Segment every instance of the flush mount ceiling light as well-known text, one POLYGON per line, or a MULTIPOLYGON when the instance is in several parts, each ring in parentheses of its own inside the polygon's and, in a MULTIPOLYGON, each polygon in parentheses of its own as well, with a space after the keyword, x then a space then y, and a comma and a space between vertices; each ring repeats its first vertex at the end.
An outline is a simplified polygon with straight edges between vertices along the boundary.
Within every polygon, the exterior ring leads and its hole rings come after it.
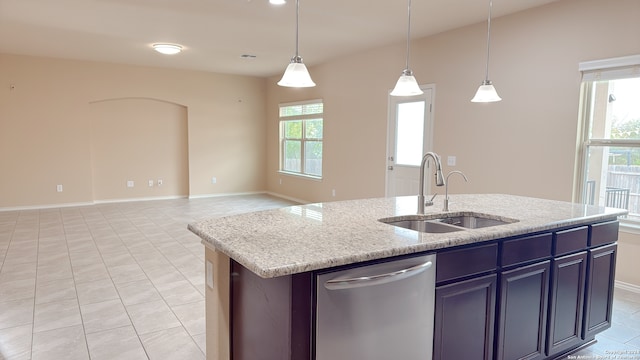
POLYGON ((413 96, 423 94, 423 92, 420 88, 412 72, 409 67, 410 45, 411 12, 411 0, 408 0, 408 20, 407 39, 406 62, 406 66, 398 80, 395 87, 389 95, 396 96, 413 96))
POLYGON ((155 51, 159 52, 159 53, 167 55, 171 55, 179 53, 182 51, 183 47, 179 45, 174 44, 170 44, 158 43, 152 45, 155 51))
POLYGON ((488 76, 490 48, 490 40, 491 20, 492 0, 490 0, 489 3, 488 29, 487 34, 487 59, 486 66, 485 79, 480 86, 471 102, 481 102, 481 103, 502 101, 502 100, 498 95, 491 81, 488 76))
POLYGON ((285 71, 281 80, 277 84, 284 87, 313 87, 316 85, 311 78, 307 69, 298 53, 299 41, 299 0, 296 0, 296 39, 295 54, 285 71))

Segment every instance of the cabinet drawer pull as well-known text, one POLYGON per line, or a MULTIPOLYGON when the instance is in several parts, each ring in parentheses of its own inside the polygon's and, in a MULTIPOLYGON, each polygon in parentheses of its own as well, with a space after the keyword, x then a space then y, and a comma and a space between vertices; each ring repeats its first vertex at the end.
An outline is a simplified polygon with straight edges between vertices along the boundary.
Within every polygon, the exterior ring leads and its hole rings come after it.
POLYGON ((334 279, 326 281, 324 285, 327 290, 337 290, 354 288, 377 285, 383 284, 404 279, 418 274, 428 269, 433 265, 431 261, 427 261, 427 262, 404 269, 379 275, 367 276, 343 279, 334 279))

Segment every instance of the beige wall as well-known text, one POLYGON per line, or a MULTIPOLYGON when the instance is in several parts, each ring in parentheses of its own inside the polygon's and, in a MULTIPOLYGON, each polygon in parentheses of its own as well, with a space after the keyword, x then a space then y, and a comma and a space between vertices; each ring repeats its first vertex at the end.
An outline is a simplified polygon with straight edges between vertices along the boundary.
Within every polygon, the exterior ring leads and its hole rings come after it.
MULTIPOLYGON (((435 83, 434 150, 444 158, 450 155, 457 156, 457 169, 465 172, 470 182, 451 188, 452 192, 489 193, 507 193, 570 201, 572 193, 580 76, 578 62, 640 53, 640 41, 636 38, 640 30, 640 3, 636 0, 567 0, 496 19, 492 22, 492 39, 490 76, 504 101, 491 104, 474 104, 469 101, 483 78, 486 55, 486 22, 413 41, 411 64, 418 81, 423 84, 435 83)), ((384 196, 386 157, 387 93, 394 85, 404 65, 404 47, 400 44, 338 59, 309 69, 317 88, 301 90, 284 89, 275 85, 278 76, 268 81, 268 190, 295 198, 313 201, 384 196), (278 175, 277 103, 314 98, 324 98, 325 110, 324 178, 321 182, 278 175), (336 198, 331 197, 331 189, 336 189, 336 198)), ((445 172, 454 169, 445 165, 445 172)))
POLYGON ((640 258, 640 234, 628 232, 623 230, 619 232, 618 247, 618 253, 616 263, 616 281, 637 287, 640 291, 640 273, 638 263, 638 258, 640 258))
MULTIPOLYGON (((199 72, 9 55, 0 55, 0 149, 0 208, 81 203, 106 199, 218 194, 263 191, 266 186, 263 177, 265 172, 264 151, 266 145, 264 109, 265 97, 265 80, 260 78, 199 72), (179 167, 189 174, 182 179, 174 174, 156 174, 163 169, 141 169, 148 165, 141 161, 137 173, 127 174, 126 165, 119 169, 123 172, 112 178, 95 179, 92 174, 96 168, 92 160, 91 150, 106 141, 92 142, 92 125, 97 115, 93 108, 104 101, 113 99, 145 99, 174 104, 182 108, 187 120, 184 136, 188 136, 188 164, 179 167), (142 190, 148 180, 162 176, 165 183, 161 191, 142 190), (126 176, 137 182, 135 191, 126 191, 126 176), (93 196, 93 185, 99 186, 98 199, 93 196), (65 186, 62 193, 55 192, 57 183, 65 186), (211 184, 211 177, 217 177, 217 184, 211 184), (184 178, 189 181, 185 187, 184 178)), ((150 131, 146 137, 141 137, 126 150, 132 153, 148 153, 158 146, 158 134, 150 131)), ((151 112, 136 118, 140 121, 132 127, 154 122, 151 112)), ((155 158, 157 165, 164 160, 160 152, 155 158)), ((115 154, 106 160, 116 161, 120 155, 115 154)))
MULTIPOLYGON (((450 155, 457 156, 457 165, 454 169, 444 164, 444 171, 461 170, 468 176, 470 182, 451 187, 451 192, 483 193, 504 193, 571 201, 575 158, 580 76, 577 63, 583 61, 640 54, 640 0, 565 0, 492 21, 490 76, 503 100, 499 103, 475 104, 469 102, 483 78, 486 55, 486 23, 458 29, 412 42, 412 68, 420 84, 435 84, 434 150, 445 159, 450 155)), ((385 196, 387 93, 394 85, 404 65, 404 46, 397 45, 352 55, 309 69, 317 88, 302 90, 283 89, 275 85, 277 76, 268 81, 268 159, 267 186, 269 191, 312 202, 385 196), (278 174, 278 132, 277 103, 315 98, 325 99, 324 179, 315 181, 278 174), (331 189, 336 189, 336 198, 331 196, 331 189)), ((640 257, 640 236, 621 232, 617 279, 640 287, 636 259, 640 257)))
MULTIPOLYGON (((405 63, 403 43, 346 56, 309 69, 318 87, 299 90, 281 88, 275 85, 280 75, 265 79, 211 73, 5 55, 0 57, 0 208, 93 201, 91 103, 115 98, 148 98, 184 106, 187 111, 189 190, 191 196, 265 190, 312 202, 383 196, 385 184, 387 112, 388 91, 393 87, 405 63), (325 105, 324 177, 322 182, 278 174, 278 103, 323 98, 325 105), (64 193, 56 193, 55 184, 64 184, 64 193), (219 183, 211 185, 213 175, 219 183), (7 84, 16 84, 10 91, 7 84)), ((459 164, 454 168, 445 165, 445 171, 463 170, 470 182, 452 187, 451 192, 515 194, 570 201, 572 193, 580 76, 576 66, 582 61, 639 54, 640 2, 636 0, 565 0, 492 21, 491 77, 504 101, 492 104, 473 104, 469 102, 485 73, 486 22, 413 41, 411 65, 420 84, 435 84, 434 150, 444 157, 455 154, 459 164)), ((632 259, 640 257, 637 235, 621 235, 619 278, 640 285, 640 279, 629 277, 633 272, 632 259)), ((123 188, 120 179, 113 184, 115 191, 123 188)), ((141 142, 141 151, 148 151, 148 146, 141 142)))
POLYGON ((141 98, 111 99, 91 103, 91 150, 93 189, 93 199, 97 201, 179 195, 185 196, 189 195, 187 107, 167 102, 141 98), (121 186, 129 181, 133 181, 134 187, 121 186), (162 185, 157 184, 162 179, 162 185))

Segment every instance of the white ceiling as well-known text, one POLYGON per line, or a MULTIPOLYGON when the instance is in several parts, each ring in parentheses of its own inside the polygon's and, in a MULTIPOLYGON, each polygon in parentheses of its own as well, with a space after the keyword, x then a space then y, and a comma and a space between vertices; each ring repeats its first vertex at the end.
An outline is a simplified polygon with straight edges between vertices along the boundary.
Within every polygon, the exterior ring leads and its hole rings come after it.
MULTIPOLYGON (((286 5, 278 6, 270 5, 267 0, 0 0, 0 53, 41 56, 209 71, 214 72, 263 76, 275 75, 283 71, 295 50, 295 0, 288 0, 286 5), (151 45, 157 42, 179 43, 186 48, 180 55, 164 56, 151 51, 151 45), (256 59, 242 59, 241 54, 257 55, 256 59)), ((330 59, 369 48, 406 41, 407 5, 406 0, 300 0, 300 53, 307 65, 319 64, 330 59)), ((485 21, 488 13, 488 0, 412 0, 412 38, 422 37, 471 24, 485 21)), ((553 2, 559 0, 493 0, 493 18, 553 2)))

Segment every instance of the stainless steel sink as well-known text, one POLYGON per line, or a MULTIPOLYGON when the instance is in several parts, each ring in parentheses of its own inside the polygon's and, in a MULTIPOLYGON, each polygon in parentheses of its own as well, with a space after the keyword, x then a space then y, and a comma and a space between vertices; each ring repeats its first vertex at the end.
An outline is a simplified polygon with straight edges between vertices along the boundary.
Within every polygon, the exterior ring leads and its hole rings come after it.
POLYGON ((454 213, 423 215, 412 215, 381 219, 379 221, 390 225, 425 233, 444 233, 496 226, 517 222, 519 220, 483 214, 466 212, 462 213, 454 213))
POLYGON ((464 229, 441 222, 432 220, 425 220, 415 219, 413 220, 403 220, 387 222, 388 221, 382 221, 391 225, 408 229, 426 233, 443 233, 459 231, 464 229))
POLYGON ((515 222, 516 221, 506 221, 502 219, 493 218, 485 217, 474 215, 461 215, 459 216, 449 217, 436 220, 439 222, 472 229, 477 228, 481 228, 493 226, 502 225, 515 222))

